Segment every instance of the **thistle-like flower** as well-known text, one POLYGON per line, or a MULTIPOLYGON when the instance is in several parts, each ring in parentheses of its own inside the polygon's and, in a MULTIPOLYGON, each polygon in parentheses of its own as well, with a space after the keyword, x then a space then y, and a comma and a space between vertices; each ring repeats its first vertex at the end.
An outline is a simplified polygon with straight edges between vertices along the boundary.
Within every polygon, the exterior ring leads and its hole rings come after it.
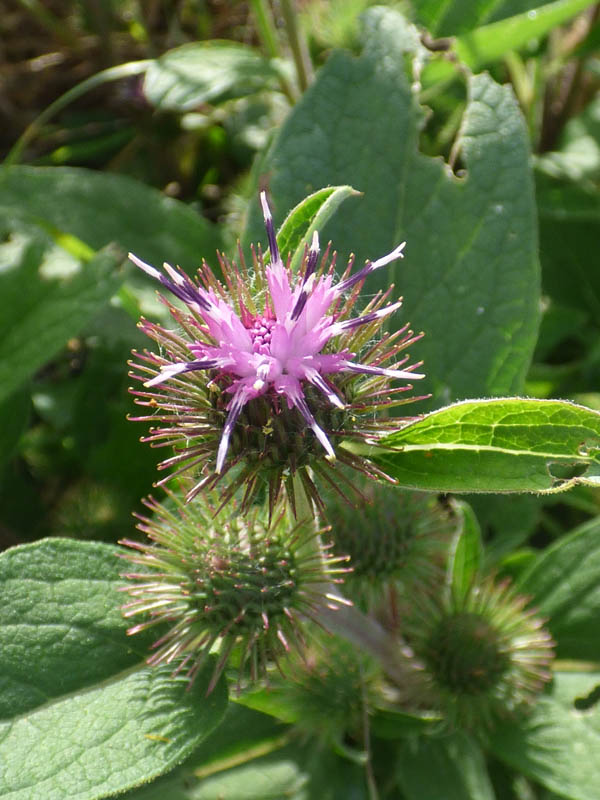
POLYGON ((173 664, 174 674, 185 673, 192 682, 211 651, 220 653, 208 691, 212 690, 231 656, 237 659, 240 682, 247 666, 252 680, 265 674, 268 665, 276 662, 293 648, 302 648, 304 644, 302 629, 307 620, 317 618, 320 607, 336 608, 350 604, 334 588, 348 570, 345 559, 330 555, 312 521, 292 524, 281 509, 268 526, 257 507, 242 517, 233 505, 215 514, 215 506, 206 498, 185 506, 178 494, 172 493, 166 505, 149 498, 145 505, 154 513, 152 517, 139 516, 139 528, 152 542, 121 541, 133 551, 122 556, 137 568, 123 575, 132 582, 124 588, 132 599, 122 607, 125 618, 141 615, 145 618, 128 630, 131 635, 156 625, 161 630, 148 664, 173 664))
POLYGON ((154 446, 175 446, 177 455, 162 462, 161 468, 177 467, 176 474, 195 466, 201 474, 189 493, 188 500, 230 471, 232 476, 226 500, 241 486, 247 487, 243 507, 247 508, 265 478, 268 484, 271 511, 284 482, 293 505, 293 475, 298 472, 306 494, 319 504, 319 495, 306 467, 330 479, 335 460, 377 476, 383 474, 365 459, 341 447, 343 439, 371 439, 399 428, 407 419, 375 419, 376 410, 402 404, 398 394, 412 388, 410 384, 390 389, 391 380, 413 380, 423 377, 401 352, 418 339, 407 326, 377 339, 385 320, 399 308, 402 301, 388 302, 393 287, 373 297, 358 317, 351 315, 365 277, 402 256, 404 244, 352 274, 353 259, 338 282, 334 281, 335 254, 329 262, 329 247, 321 259, 317 233, 305 255, 298 275, 293 275, 280 256, 269 206, 263 191, 261 199, 269 245, 270 260, 253 252, 253 272, 247 269, 240 251, 240 267, 219 255, 223 284, 204 262, 196 280, 165 263, 163 273, 132 255, 131 260, 185 304, 183 312, 162 298, 180 329, 172 332, 142 319, 140 327, 160 345, 161 353, 136 353, 133 376, 143 382, 145 389, 134 393, 138 404, 150 408, 153 414, 137 418, 154 424, 147 439, 154 446))
POLYGON ((472 587, 466 598, 458 602, 447 595, 419 596, 403 620, 402 634, 408 646, 403 648, 406 672, 406 683, 402 688, 407 702, 442 711, 449 723, 484 731, 496 718, 509 715, 532 704, 551 677, 550 665, 553 657, 553 643, 550 635, 545 629, 543 620, 527 607, 527 598, 517 594, 507 581, 497 583, 489 578, 472 587))
POLYGON ((395 627, 394 620, 398 615, 403 595, 412 598, 414 592, 439 582, 443 577, 447 546, 457 524, 450 509, 441 504, 437 496, 430 493, 406 491, 382 482, 358 480, 355 487, 365 496, 359 512, 332 490, 323 492, 325 511, 323 519, 331 524, 331 535, 334 553, 350 555, 351 572, 345 582, 345 593, 366 610, 383 612, 386 624, 395 627))
POLYGON ((362 750, 365 719, 370 710, 381 701, 381 688, 384 684, 383 675, 380 665, 366 653, 341 637, 331 635, 313 624, 307 633, 309 644, 300 656, 295 651, 282 664, 282 679, 278 680, 276 676, 270 689, 300 731, 312 740, 317 739, 345 749, 351 741, 362 750))

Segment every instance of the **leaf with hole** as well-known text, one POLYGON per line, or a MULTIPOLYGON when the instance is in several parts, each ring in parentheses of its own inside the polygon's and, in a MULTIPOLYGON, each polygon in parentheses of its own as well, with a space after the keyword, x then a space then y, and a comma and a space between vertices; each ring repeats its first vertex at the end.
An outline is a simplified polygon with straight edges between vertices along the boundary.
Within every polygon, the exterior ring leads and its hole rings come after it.
MULTIPOLYGON (((337 267, 342 270, 351 251, 356 254, 356 264, 385 255, 406 239, 405 258, 373 274, 365 281, 365 295, 394 284, 404 297, 404 306, 390 321, 398 327, 408 321, 427 334, 413 349, 413 357, 424 360, 427 379, 419 384, 419 391, 435 393, 431 406, 460 398, 521 392, 535 343, 539 316, 539 269, 537 257, 536 215, 527 129, 510 87, 501 87, 485 74, 468 78, 468 102, 456 147, 461 159, 460 175, 455 175, 442 161, 420 154, 418 143, 424 113, 411 88, 406 65, 427 58, 420 45, 418 31, 394 11, 378 7, 365 14, 365 46, 358 59, 345 52, 334 52, 281 128, 255 173, 257 186, 261 175, 268 175, 275 223, 308 194, 326 186, 350 185, 363 195, 344 202, 320 232, 322 242, 331 241, 338 254, 337 267)), ((258 203, 253 205, 243 242, 266 241, 258 203)))
POLYGON ((380 441, 381 447, 373 447, 367 454, 405 488, 450 492, 552 492, 565 490, 579 483, 597 486, 600 481, 600 413, 567 401, 520 398, 463 401, 432 413, 380 441))

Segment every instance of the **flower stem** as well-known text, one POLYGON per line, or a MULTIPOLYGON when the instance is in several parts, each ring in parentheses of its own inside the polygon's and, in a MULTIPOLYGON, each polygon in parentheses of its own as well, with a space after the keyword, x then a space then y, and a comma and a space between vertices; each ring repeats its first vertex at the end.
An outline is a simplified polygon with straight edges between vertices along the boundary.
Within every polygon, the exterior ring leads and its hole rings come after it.
POLYGON ((253 12, 258 33, 267 53, 270 58, 277 58, 281 57, 279 49, 275 27, 270 10, 265 0, 251 0, 251 5, 253 12))
POLYGON ((297 15, 294 3, 294 0, 281 0, 281 9, 287 33, 288 40, 292 53, 298 77, 298 84, 302 92, 307 89, 312 79, 312 66, 305 41, 302 37, 297 21, 297 15))
MULTIPOLYGON (((251 5, 253 12, 258 34, 268 57, 272 59, 282 59, 275 26, 270 9, 266 0, 251 0, 251 5)), ((282 92, 286 95, 291 104, 295 104, 297 99, 296 94, 289 82, 281 70, 278 70, 278 78, 282 92)))

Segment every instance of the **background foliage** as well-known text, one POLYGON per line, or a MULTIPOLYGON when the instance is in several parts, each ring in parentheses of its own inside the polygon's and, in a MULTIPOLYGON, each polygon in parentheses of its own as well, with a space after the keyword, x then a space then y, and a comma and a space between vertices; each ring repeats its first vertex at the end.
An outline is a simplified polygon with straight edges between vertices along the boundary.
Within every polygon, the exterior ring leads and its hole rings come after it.
MULTIPOLYGON (((597 556, 600 381, 598 244, 600 231, 600 28, 598 4, 583 0, 480 2, 425 0, 372 7, 368 0, 308 0, 299 4, 300 55, 279 4, 269 27, 263 2, 9 1, 2 15, 0 222, 0 531, 1 749, 0 791, 20 800, 31 796, 98 798, 121 792, 139 799, 373 797, 373 775, 382 797, 529 800, 600 797, 598 687, 599 682, 600 560, 597 556), (412 353, 424 362, 430 399, 413 408, 420 413, 472 398, 512 395, 531 398, 452 406, 397 435, 405 450, 381 461, 405 486, 444 493, 443 502, 461 503, 449 580, 461 591, 483 573, 511 578, 547 619, 558 652, 552 685, 526 721, 507 720, 482 739, 461 728, 439 737, 436 721, 381 710, 371 716, 371 742, 319 742, 297 736, 284 703, 259 697, 227 705, 225 682, 206 700, 210 669, 189 692, 166 672, 141 667, 149 640, 125 637, 116 540, 136 535, 131 515, 156 478, 156 454, 138 442, 125 365, 131 349, 146 344, 134 325, 141 314, 162 319, 153 288, 125 259, 128 250, 156 265, 166 259, 192 271, 204 257, 215 266, 214 251, 265 240, 255 196, 267 184, 278 225, 304 196, 328 185, 354 187, 321 229, 322 241, 333 240, 343 260, 353 251, 359 264, 407 239, 406 258, 392 268, 397 292, 405 296, 401 318, 427 334, 412 353), (546 490, 569 485, 568 494, 491 495, 486 492, 546 490)), ((376 292, 389 278, 376 272, 366 290, 376 292)))

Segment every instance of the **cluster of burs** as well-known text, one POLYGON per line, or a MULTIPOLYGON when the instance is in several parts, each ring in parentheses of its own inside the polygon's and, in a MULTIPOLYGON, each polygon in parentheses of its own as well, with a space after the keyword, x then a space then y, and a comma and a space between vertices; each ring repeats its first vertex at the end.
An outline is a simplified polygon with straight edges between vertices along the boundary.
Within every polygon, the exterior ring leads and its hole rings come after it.
POLYGON ((508 583, 476 567, 458 589, 452 571, 465 518, 460 503, 448 498, 399 489, 369 457, 369 448, 378 438, 408 422, 389 413, 414 399, 409 381, 423 377, 404 351, 420 337, 404 326, 389 335, 382 324, 401 305, 390 301, 390 291, 377 293, 356 313, 364 277, 401 256, 402 247, 356 271, 351 261, 336 283, 335 257, 320 253, 316 233, 296 273, 280 258, 268 205, 262 197, 270 254, 254 251, 251 265, 233 263, 220 256, 220 279, 205 264, 194 279, 166 264, 164 273, 134 258, 135 263, 165 287, 176 300, 162 298, 175 323, 173 330, 142 319, 140 326, 159 348, 134 354, 131 375, 142 384, 132 390, 150 428, 145 440, 174 454, 163 460, 165 500, 148 499, 148 513, 138 523, 145 540, 124 542, 130 549, 125 615, 132 620, 131 634, 152 627, 157 637, 148 663, 169 665, 192 682, 208 662, 214 664, 209 692, 224 674, 239 693, 267 688, 278 695, 301 729, 339 741, 359 740, 365 714, 386 709, 472 730, 486 730, 497 717, 516 714, 533 702, 548 680, 553 643, 542 622, 508 583))

